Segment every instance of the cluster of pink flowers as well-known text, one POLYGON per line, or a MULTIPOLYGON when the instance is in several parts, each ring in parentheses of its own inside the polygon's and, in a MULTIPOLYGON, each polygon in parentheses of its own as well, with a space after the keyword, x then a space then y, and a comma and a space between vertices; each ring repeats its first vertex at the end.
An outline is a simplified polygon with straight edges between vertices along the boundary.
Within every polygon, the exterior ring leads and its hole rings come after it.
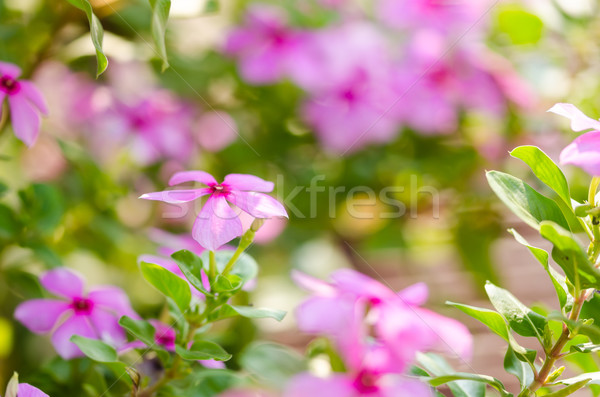
POLYGON ((297 308, 296 315, 300 330, 308 333, 327 336, 331 339, 345 363, 347 373, 336 373, 326 377, 320 377, 307 373, 296 375, 285 390, 284 397, 300 397, 314 395, 325 395, 335 397, 349 397, 365 395, 382 397, 387 396, 432 396, 431 392, 425 384, 404 374, 414 362, 416 353, 421 351, 442 350, 448 351, 468 360, 472 352, 472 337, 465 326, 454 320, 420 307, 427 300, 428 292, 426 285, 421 282, 396 293, 381 283, 353 270, 336 270, 331 276, 332 283, 327 283, 298 272, 292 274, 298 284, 311 292, 312 296, 297 308))
POLYGON ((325 28, 310 30, 291 27, 281 9, 255 5, 248 10, 244 23, 229 34, 224 51, 238 59, 241 77, 252 84, 270 84, 287 77, 306 91, 309 96, 300 111, 305 121, 311 126, 326 149, 342 154, 354 151, 370 143, 379 143, 391 141, 404 126, 425 134, 447 134, 456 131, 461 110, 482 112, 497 117, 504 116, 509 101, 514 100, 520 105, 528 105, 531 97, 511 68, 487 52, 478 36, 484 25, 480 20, 486 15, 485 1, 423 0, 377 0, 376 5, 379 21, 372 21, 361 15, 341 13, 341 20, 325 28), (380 21, 389 28, 382 30, 380 21))
POLYGON ((237 139, 237 128, 234 120, 226 112, 210 110, 202 112, 197 104, 179 97, 172 92, 159 87, 153 80, 152 75, 139 64, 112 65, 107 84, 96 84, 85 76, 73 73, 61 65, 50 63, 41 67, 36 73, 36 81, 48 97, 52 98, 52 117, 47 124, 59 134, 76 135, 80 130, 82 139, 99 161, 108 164, 124 154, 138 166, 147 166, 162 161, 174 161, 181 165, 188 164, 201 150, 219 151, 237 139), (57 80, 62 82, 57 86, 57 80))

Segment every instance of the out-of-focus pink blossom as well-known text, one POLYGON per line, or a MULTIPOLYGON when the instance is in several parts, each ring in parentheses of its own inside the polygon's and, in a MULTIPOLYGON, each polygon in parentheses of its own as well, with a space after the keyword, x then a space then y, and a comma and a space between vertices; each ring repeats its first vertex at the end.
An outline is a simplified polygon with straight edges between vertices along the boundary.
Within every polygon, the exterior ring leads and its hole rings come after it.
POLYGON ((116 347, 122 346, 126 341, 125 332, 118 323, 120 317, 124 315, 134 318, 138 317, 131 307, 126 294, 118 288, 111 286, 97 287, 84 294, 83 279, 72 271, 65 268, 59 268, 47 272, 41 276, 40 281, 44 289, 64 299, 35 299, 21 303, 16 309, 14 317, 34 333, 52 333, 52 342, 59 355, 65 359, 69 359, 83 355, 80 349, 69 340, 74 334, 89 338, 99 339, 116 347))
POLYGON ((314 294, 297 308, 296 314, 299 328, 305 332, 329 336, 335 344, 348 369, 347 374, 322 379, 307 375, 301 375, 292 382, 286 397, 308 395, 317 387, 329 388, 332 396, 359 396, 369 392, 374 396, 412 395, 419 396, 430 396, 428 387, 406 379, 402 375, 413 361, 418 351, 441 350, 453 352, 464 358, 470 358, 472 346, 472 338, 465 326, 454 320, 420 307, 427 299, 428 291, 424 284, 417 284, 396 293, 379 282, 353 270, 346 269, 333 272, 331 276, 332 282, 328 283, 297 272, 292 275, 296 282, 314 294), (407 394, 410 389, 414 394, 407 394))
POLYGON ((274 184, 252 175, 240 174, 228 174, 222 183, 218 183, 212 175, 202 171, 183 171, 175 174, 169 181, 170 186, 182 183, 195 181, 204 184, 207 188, 180 190, 173 190, 143 194, 140 198, 144 199, 161 201, 174 204, 193 201, 205 195, 209 196, 194 223, 192 234, 195 240, 208 250, 215 251, 231 240, 242 235, 243 230, 239 215, 230 207, 229 203, 256 218, 287 217, 285 209, 280 202, 263 193, 273 191, 274 184))
MULTIPOLYGON (((271 242, 281 234, 285 228, 287 223, 287 218, 276 217, 265 220, 263 224, 256 233, 253 241, 258 244, 266 244, 271 242)), ((255 218, 244 212, 239 214, 242 225, 244 231, 250 228, 255 218)))
POLYGON ((549 111, 568 118, 571 120, 571 128, 576 132, 592 129, 594 130, 579 136, 560 153, 560 164, 571 164, 581 168, 592 176, 600 176, 600 121, 591 118, 587 116, 572 104, 560 103, 553 106, 549 111))
POLYGON ((153 228, 149 232, 149 236, 151 240, 160 245, 158 252, 160 255, 169 256, 173 254, 174 252, 185 249, 194 253, 197 255, 201 255, 205 250, 190 234, 173 234, 160 229, 153 228))
POLYGON ((415 36, 413 42, 406 48, 406 56, 397 70, 397 102, 394 106, 394 112, 411 128, 422 134, 448 134, 456 131, 458 124, 458 115, 461 110, 479 111, 495 117, 503 117, 506 111, 507 101, 501 87, 496 79, 479 60, 476 52, 466 48, 461 48, 448 52, 444 36, 430 32, 425 32, 415 36))
POLYGON ((209 151, 214 152, 220 151, 232 143, 237 139, 238 135, 237 127, 234 119, 228 113, 221 111, 213 111, 202 114, 199 118, 195 126, 197 139, 201 147, 209 151))
POLYGON ((91 143, 101 157, 108 158, 121 151, 125 147, 129 150, 132 158, 136 163, 145 166, 163 159, 176 160, 183 163, 187 162, 193 153, 194 146, 192 127, 194 114, 190 106, 180 101, 168 91, 158 90, 149 95, 134 101, 123 101, 119 98, 113 96, 111 105, 106 110, 95 115, 92 130, 89 135, 91 143))
POLYGON ((377 14, 379 19, 391 27, 402 29, 433 29, 446 34, 453 33, 461 35, 473 30, 480 30, 484 24, 481 20, 486 16, 486 10, 494 4, 491 0, 377 0, 377 14))
POLYGON ((47 106, 43 96, 33 83, 27 80, 19 80, 21 73, 21 69, 17 66, 10 63, 0 62, 0 106, 7 97, 11 120, 11 124, 16 137, 30 147, 34 144, 39 134, 41 121, 40 114, 48 114, 47 106))
POLYGON ((266 84, 275 82, 285 76, 291 65, 295 60, 296 55, 302 48, 304 40, 304 34, 289 27, 285 18, 280 9, 264 6, 254 5, 246 14, 244 25, 233 30, 229 35, 224 50, 228 54, 236 57, 239 61, 240 73, 243 79, 250 83, 257 84, 266 84))

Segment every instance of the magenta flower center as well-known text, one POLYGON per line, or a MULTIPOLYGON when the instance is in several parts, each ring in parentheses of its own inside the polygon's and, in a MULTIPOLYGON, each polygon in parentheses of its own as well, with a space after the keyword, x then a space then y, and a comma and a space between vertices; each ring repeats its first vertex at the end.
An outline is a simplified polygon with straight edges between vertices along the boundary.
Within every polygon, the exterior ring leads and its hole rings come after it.
POLYGON ((94 306, 94 302, 92 300, 85 298, 73 298, 73 300, 71 306, 77 315, 78 314, 89 315, 91 312, 94 306))
POLYGON ((8 94, 13 94, 19 91, 19 83, 14 79, 8 76, 1 76, 0 79, 0 90, 8 94))
POLYGON ((175 342, 175 337, 172 333, 165 332, 161 334, 157 333, 155 337, 155 340, 157 344, 168 347, 173 345, 175 342))
POLYGON ((229 187, 225 185, 219 184, 214 185, 210 186, 211 192, 211 194, 216 195, 225 195, 229 193, 230 191, 229 187))
POLYGON ((362 394, 366 394, 378 392, 379 388, 377 385, 378 381, 378 376, 372 373, 365 371, 361 371, 357 376, 354 382, 354 388, 362 394))

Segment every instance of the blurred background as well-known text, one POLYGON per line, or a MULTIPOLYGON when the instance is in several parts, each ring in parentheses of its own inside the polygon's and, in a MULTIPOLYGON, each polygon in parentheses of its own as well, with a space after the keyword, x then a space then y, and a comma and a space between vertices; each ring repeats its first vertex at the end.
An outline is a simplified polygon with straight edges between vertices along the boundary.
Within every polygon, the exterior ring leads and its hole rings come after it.
MULTIPOLYGON (((507 154, 515 145, 538 144, 553 160, 573 136, 564 120, 544 112, 556 102, 574 103, 590 116, 599 115, 600 30, 599 3, 592 0, 459 0, 450 7, 437 0, 408 3, 400 0, 317 0, 263 1, 173 0, 165 43, 170 67, 166 68, 152 39, 150 5, 144 0, 96 0, 91 3, 104 28, 104 50, 110 63, 106 72, 95 79, 96 61, 86 15, 64 1, 0 0, 0 61, 16 63, 43 92, 51 108, 37 143, 29 150, 15 138, 3 118, 0 139, 0 385, 16 370, 26 375, 43 366, 37 380, 60 387, 66 363, 56 358, 47 339, 27 333, 11 316, 20 301, 42 295, 36 276, 46 269, 66 265, 83 273, 91 284, 116 284, 126 289, 138 313, 155 316, 163 308, 160 296, 140 278, 136 261, 141 254, 156 254, 165 232, 180 234, 190 230, 199 206, 172 206, 137 200, 142 193, 163 190, 174 171, 194 169, 209 171, 219 180, 229 173, 251 173, 276 183, 274 194, 288 207, 289 221, 267 220, 250 251, 260 265, 260 280, 247 297, 250 303, 291 311, 283 322, 238 320, 218 336, 229 352, 239 351, 254 338, 275 340, 303 350, 309 338, 295 331, 293 309, 305 295, 288 278, 293 268, 324 278, 334 269, 351 266, 398 289, 422 280, 431 287, 430 307, 466 322, 466 317, 443 306, 445 299, 487 306, 481 294, 486 279, 510 289, 525 303, 554 309, 552 287, 544 272, 506 231, 510 225, 541 246, 500 204, 486 184, 484 170, 499 169, 519 175, 537 188, 543 189, 520 162, 507 154)), ((476 336, 473 368, 513 384, 502 372, 502 342, 479 326, 469 323, 476 336)), ((570 168, 565 170, 577 182, 571 192, 582 201, 589 178, 570 168)))

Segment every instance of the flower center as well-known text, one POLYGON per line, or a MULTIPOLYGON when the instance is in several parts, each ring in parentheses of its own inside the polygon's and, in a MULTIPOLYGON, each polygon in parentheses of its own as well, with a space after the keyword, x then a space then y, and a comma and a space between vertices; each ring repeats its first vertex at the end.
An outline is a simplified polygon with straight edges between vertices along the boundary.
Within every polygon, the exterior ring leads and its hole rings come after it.
POLYGON ((228 187, 220 184, 218 184, 216 185, 210 186, 211 192, 212 194, 223 195, 228 193, 229 191, 228 187))
POLYGON ((12 94, 17 92, 19 88, 19 83, 14 79, 10 77, 6 76, 1 76, 0 79, 0 90, 5 92, 8 94, 12 94))
POLYGON ((175 337, 172 335, 167 334, 169 333, 163 333, 161 336, 157 333, 155 337, 155 340, 157 344, 164 346, 172 346, 175 342, 175 337))
POLYGON ((380 389, 377 385, 378 380, 378 376, 374 374, 370 373, 366 371, 362 371, 364 372, 359 373, 354 382, 354 386, 359 392, 367 394, 368 393, 372 393, 376 392, 380 389))
POLYGON ((76 314, 90 314, 94 306, 94 302, 92 300, 85 298, 73 298, 72 305, 71 305, 74 310, 76 314))

